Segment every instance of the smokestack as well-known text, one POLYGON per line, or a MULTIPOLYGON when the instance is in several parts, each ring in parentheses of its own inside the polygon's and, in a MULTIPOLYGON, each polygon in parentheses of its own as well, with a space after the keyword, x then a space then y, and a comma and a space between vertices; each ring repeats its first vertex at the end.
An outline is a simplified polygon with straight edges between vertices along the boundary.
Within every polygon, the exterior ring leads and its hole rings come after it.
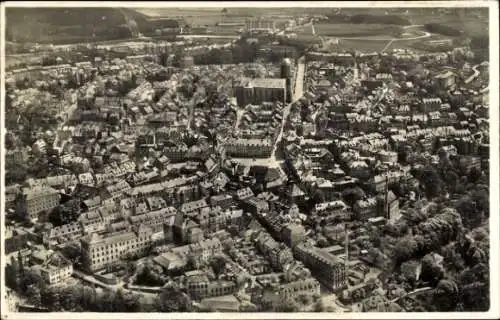
POLYGON ((345 232, 345 264, 346 274, 348 269, 349 255, 349 231, 346 224, 344 224, 345 232))
POLYGON ((388 188, 388 177, 386 173, 385 191, 385 202, 384 206, 385 214, 387 219, 390 219, 389 209, 388 196, 389 189, 388 188))

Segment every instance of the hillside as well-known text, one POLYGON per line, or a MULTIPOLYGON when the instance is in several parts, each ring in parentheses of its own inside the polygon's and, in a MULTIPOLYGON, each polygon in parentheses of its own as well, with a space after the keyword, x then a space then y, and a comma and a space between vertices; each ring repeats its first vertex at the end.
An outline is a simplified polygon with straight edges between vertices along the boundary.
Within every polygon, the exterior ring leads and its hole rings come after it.
POLYGON ((148 36, 153 35, 156 29, 173 28, 178 28, 180 25, 178 20, 174 19, 163 18, 153 17, 146 15, 137 10, 128 8, 124 8, 120 10, 129 18, 135 22, 137 26, 139 31, 144 35, 148 36))
POLYGON ((71 43, 93 41, 126 39, 138 35, 136 31, 146 35, 153 35, 156 29, 175 28, 179 26, 178 21, 171 19, 153 19, 133 9, 123 8, 6 8, 6 41, 48 43, 71 43))
POLYGON ((112 8, 6 8, 6 35, 7 41, 44 43, 49 42, 59 43, 64 42, 73 42, 120 39, 130 37, 131 33, 126 23, 124 16, 118 9, 112 8))

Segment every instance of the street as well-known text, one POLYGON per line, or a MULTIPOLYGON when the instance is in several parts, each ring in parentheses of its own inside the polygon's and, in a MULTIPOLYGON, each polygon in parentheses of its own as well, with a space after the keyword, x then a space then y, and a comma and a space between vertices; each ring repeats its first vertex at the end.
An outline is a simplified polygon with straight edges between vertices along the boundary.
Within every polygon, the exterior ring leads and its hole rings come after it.
POLYGON ((305 64, 305 56, 298 59, 297 73, 296 74, 294 88, 292 98, 292 102, 286 105, 283 110, 282 118, 282 122, 281 126, 280 131, 275 141, 272 153, 271 154, 271 160, 275 162, 277 161, 276 157, 276 153, 278 148, 278 146, 281 141, 283 134, 284 129, 290 110, 292 104, 296 102, 302 97, 304 88, 305 64))

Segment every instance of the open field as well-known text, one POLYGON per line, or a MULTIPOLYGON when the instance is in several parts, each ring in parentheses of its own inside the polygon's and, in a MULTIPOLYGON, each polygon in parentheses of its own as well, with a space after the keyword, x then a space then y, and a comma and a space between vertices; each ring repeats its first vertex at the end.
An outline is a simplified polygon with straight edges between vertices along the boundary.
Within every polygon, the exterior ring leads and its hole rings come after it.
POLYGON ((315 24, 314 26, 317 34, 321 36, 353 37, 362 36, 387 35, 391 36, 402 29, 398 26, 392 26, 377 24, 315 24))
POLYGON ((376 41, 356 40, 348 39, 350 40, 343 40, 343 39, 339 41, 339 46, 338 44, 339 49, 344 50, 356 50, 366 52, 380 51, 387 45, 388 41, 376 41))
MULTIPOLYGON (((217 8, 212 7, 206 8, 192 8, 186 7, 184 8, 136 8, 133 9, 151 17, 180 17, 188 15, 201 17, 204 16, 216 15, 222 12, 223 7, 217 8)), ((254 7, 246 8, 233 8, 227 7, 226 15, 231 16, 233 15, 238 16, 256 17, 263 16, 286 16, 290 17, 304 13, 304 8, 258 8, 254 7)), ((312 9, 308 8, 306 12, 322 12, 321 8, 314 8, 312 9)))
POLYGON ((42 63, 42 56, 39 54, 29 53, 31 54, 15 55, 6 55, 5 58, 5 65, 6 69, 13 68, 22 63, 27 64, 25 65, 40 64, 42 63))
POLYGON ((464 31, 467 35, 471 36, 475 36, 487 34, 489 29, 489 22, 487 16, 479 15, 475 13, 468 13, 461 16, 445 15, 411 15, 408 17, 413 24, 418 24, 418 25, 430 23, 437 23, 445 25, 464 31))

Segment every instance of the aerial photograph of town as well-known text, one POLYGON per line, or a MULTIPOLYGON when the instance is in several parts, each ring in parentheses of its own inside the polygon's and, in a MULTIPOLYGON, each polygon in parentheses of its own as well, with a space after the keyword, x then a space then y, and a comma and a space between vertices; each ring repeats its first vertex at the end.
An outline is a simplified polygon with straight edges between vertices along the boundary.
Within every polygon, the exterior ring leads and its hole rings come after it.
POLYGON ((229 2, 203 7, 104 6, 100 7, 16 7, 14 1, 5 7, 2 131, 2 314, 55 312, 142 313, 264 313, 328 312, 340 314, 382 312, 487 312, 494 303, 490 303, 490 65, 490 6, 458 7, 337 7, 326 1, 322 7, 232 7, 229 2))

